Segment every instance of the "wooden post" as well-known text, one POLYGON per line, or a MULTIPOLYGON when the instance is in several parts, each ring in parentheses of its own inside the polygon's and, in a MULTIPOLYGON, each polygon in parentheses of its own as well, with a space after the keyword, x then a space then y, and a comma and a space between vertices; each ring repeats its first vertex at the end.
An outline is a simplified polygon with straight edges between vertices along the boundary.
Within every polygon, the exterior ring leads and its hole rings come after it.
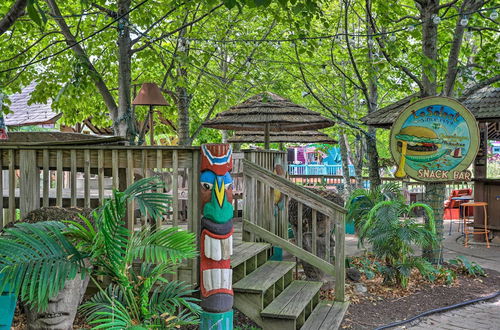
POLYGON ((268 123, 265 124, 264 138, 265 146, 265 150, 269 150, 270 148, 270 124, 268 123))
POLYGON ((25 217, 27 213, 40 207, 40 175, 36 159, 36 150, 20 150, 20 211, 21 219, 25 217))
POLYGON ((149 108, 149 126, 150 144, 152 147, 155 143, 154 142, 154 132, 153 115, 154 115, 153 110, 153 105, 150 105, 149 108))
POLYGON ((335 240, 335 301, 341 302, 345 302, 345 218, 344 214, 336 213, 335 240))
MULTIPOLYGON (((226 330, 233 329, 233 309, 232 270, 230 264, 230 257, 232 253, 233 227, 231 220, 233 216, 232 195, 232 180, 228 174, 232 170, 233 164, 231 148, 229 144, 210 144, 202 145, 200 182, 201 190, 201 199, 200 208, 203 214, 201 218, 200 251, 200 276, 201 306, 203 310, 200 317, 200 329, 204 330, 213 329, 226 330)), ((198 162, 196 157, 193 161, 193 169, 198 162)), ((191 176, 198 179, 197 175, 191 176)), ((193 200, 193 206, 197 204, 193 200)))

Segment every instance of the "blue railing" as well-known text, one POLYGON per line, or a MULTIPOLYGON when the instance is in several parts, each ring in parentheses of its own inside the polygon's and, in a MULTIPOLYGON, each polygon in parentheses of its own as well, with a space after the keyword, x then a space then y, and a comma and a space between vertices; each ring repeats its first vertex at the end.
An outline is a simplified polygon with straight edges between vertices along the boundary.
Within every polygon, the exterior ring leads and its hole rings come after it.
MULTIPOLYGON (((342 175, 342 165, 323 165, 301 164, 302 165, 288 164, 288 173, 291 175, 342 175)), ((355 170, 353 165, 349 165, 349 170, 350 176, 355 176, 355 170)))

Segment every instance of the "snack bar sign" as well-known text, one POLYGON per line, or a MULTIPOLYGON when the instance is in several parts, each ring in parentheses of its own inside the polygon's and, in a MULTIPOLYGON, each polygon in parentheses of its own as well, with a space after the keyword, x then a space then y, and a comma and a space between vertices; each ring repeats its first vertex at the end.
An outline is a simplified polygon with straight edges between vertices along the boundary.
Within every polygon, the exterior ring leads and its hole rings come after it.
POLYGON ((407 107, 399 116, 392 126, 390 140, 391 153, 398 166, 395 176, 401 178, 408 176, 414 179, 422 181, 466 181, 471 180, 471 173, 467 169, 474 159, 478 151, 479 141, 479 129, 475 118, 469 110, 455 100, 443 97, 430 97, 419 100, 407 107))

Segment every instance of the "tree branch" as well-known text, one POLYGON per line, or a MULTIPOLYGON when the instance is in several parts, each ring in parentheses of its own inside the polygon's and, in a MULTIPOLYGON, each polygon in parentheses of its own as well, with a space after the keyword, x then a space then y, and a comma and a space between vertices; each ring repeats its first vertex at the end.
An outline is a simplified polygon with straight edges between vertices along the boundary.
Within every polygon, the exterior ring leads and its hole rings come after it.
POLYGON ((484 80, 469 88, 463 93, 459 99, 461 101, 465 100, 468 97, 477 91, 496 82, 500 81, 500 74, 495 76, 488 79, 484 80))
POLYGON ((110 17, 114 19, 117 19, 118 17, 118 13, 108 8, 107 8, 95 3, 92 3, 91 6, 98 9, 106 14, 110 17))
POLYGON ((364 130, 358 126, 346 120, 337 114, 319 98, 309 85, 305 76, 300 59, 297 46, 294 42, 294 48, 296 56, 298 63, 298 67, 304 84, 310 93, 322 107, 326 110, 336 119, 347 126, 354 129, 359 131, 363 134, 369 138, 373 138, 364 130))
POLYGON ((17 0, 12 6, 8 13, 0 20, 0 36, 4 33, 14 24, 17 19, 25 14, 25 9, 27 6, 28 0, 17 0))
POLYGON ((460 23, 463 14, 475 11, 485 3, 482 1, 467 0, 462 3, 456 23, 455 30, 453 34, 453 38, 448 57, 448 61, 444 90, 444 96, 452 96, 455 83, 458 72, 458 59, 460 52, 463 40, 463 35, 465 30, 465 26, 460 23))
POLYGON ((163 39, 168 37, 185 28, 190 26, 203 19, 215 11, 219 8, 223 6, 223 3, 220 4, 213 8, 208 12, 204 14, 196 19, 190 22, 184 24, 178 28, 172 31, 165 33, 158 37, 146 42, 145 44, 139 47, 132 50, 132 53, 136 53, 148 47, 148 45, 155 42, 163 39))
POLYGON ((103 100, 107 107, 113 120, 115 120, 118 116, 118 108, 114 99, 100 74, 93 65, 85 52, 81 46, 76 40, 72 34, 68 25, 62 16, 59 8, 57 5, 55 0, 46 0, 49 7, 54 18, 66 40, 67 45, 71 47, 76 56, 85 62, 89 71, 94 73, 90 75, 96 87, 103 98, 103 100))
POLYGON ((140 41, 140 40, 143 36, 148 34, 153 28, 176 10, 186 4, 187 3, 182 3, 181 5, 177 6, 170 10, 160 18, 157 20, 146 29, 143 33, 133 40, 132 40, 131 44, 133 45, 140 41))
MULTIPOLYGON (((416 75, 412 73, 410 69, 405 66, 398 63, 394 63, 392 59, 389 54, 385 51, 385 44, 381 38, 380 37, 376 37, 375 39, 379 45, 381 51, 384 57, 388 62, 388 63, 404 72, 406 75, 418 85, 421 91, 423 91, 424 87, 422 82, 416 75)), ((371 26, 373 31, 378 34, 371 12, 368 12, 368 20, 371 26)), ((418 2, 417 0, 415 1, 418 2)))

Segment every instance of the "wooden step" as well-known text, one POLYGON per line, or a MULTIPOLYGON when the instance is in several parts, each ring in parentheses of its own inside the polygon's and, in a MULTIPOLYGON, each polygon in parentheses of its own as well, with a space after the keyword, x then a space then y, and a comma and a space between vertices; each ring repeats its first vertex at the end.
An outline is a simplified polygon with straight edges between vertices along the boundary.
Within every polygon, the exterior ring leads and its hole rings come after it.
POLYGON ((300 328, 319 302, 319 291, 322 285, 322 282, 302 281, 293 281, 278 297, 261 312, 261 316, 263 320, 263 329, 294 330, 300 328))
POLYGON ((237 282, 252 272, 267 261, 270 252, 271 245, 267 243, 247 242, 242 242, 241 244, 234 247, 233 251, 233 255, 231 257, 231 267, 233 270, 233 283, 237 282))
POLYGON ((343 302, 323 301, 318 304, 300 330, 324 330, 337 329, 339 328, 349 304, 348 302, 343 302))
POLYGON ((285 275, 289 275, 289 281, 285 287, 292 281, 292 271, 296 263, 287 261, 268 261, 256 270, 244 278, 233 285, 233 290, 236 292, 261 293, 265 292, 280 280, 284 279, 285 275))
POLYGON ((295 262, 267 261, 267 262, 245 277, 233 285, 234 295, 234 306, 241 312, 258 324, 262 326, 262 320, 259 313, 276 298, 293 280, 293 269, 295 266, 295 262))

